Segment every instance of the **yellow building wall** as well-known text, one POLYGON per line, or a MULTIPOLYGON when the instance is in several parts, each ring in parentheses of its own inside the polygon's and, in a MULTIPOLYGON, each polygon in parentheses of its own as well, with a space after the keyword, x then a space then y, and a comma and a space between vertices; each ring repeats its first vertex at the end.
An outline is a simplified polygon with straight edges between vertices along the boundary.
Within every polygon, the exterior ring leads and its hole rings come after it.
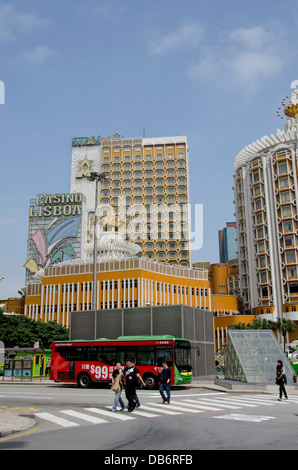
POLYGON ((215 294, 227 294, 227 287, 228 269, 228 265, 221 263, 217 264, 212 264, 211 267, 211 283, 212 293, 215 294))
POLYGON ((215 347, 215 352, 218 352, 222 350, 226 343, 226 331, 229 326, 233 324, 242 323, 246 324, 251 323, 256 317, 253 315, 226 315, 222 316, 214 317, 214 325, 215 347))
POLYGON ((217 295, 213 294, 211 295, 212 301, 212 312, 217 311, 219 315, 224 313, 235 312, 233 313, 239 312, 239 298, 235 296, 227 295, 217 295))
MULTIPOLYGON (((98 291, 97 302, 97 309, 138 307, 148 305, 172 305, 183 304, 204 309, 211 310, 211 292, 208 280, 201 280, 181 277, 148 271, 141 269, 130 270, 97 272, 97 287, 98 291)), ((25 315, 36 320, 47 321, 54 320, 69 328, 70 310, 91 310, 92 295, 91 288, 93 277, 92 273, 72 275, 51 276, 43 277, 41 295, 27 295, 25 299, 25 315)))

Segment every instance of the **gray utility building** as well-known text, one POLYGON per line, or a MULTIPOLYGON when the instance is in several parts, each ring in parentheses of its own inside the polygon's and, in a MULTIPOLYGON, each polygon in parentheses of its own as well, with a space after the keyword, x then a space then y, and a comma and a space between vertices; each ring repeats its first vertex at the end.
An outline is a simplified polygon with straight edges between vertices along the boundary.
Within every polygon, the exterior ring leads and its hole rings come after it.
POLYGON ((95 315, 94 310, 85 311, 71 312, 70 331, 70 340, 92 340, 99 338, 115 339, 119 336, 148 335, 172 335, 178 338, 185 338, 191 341, 193 374, 194 377, 209 375, 214 374, 214 339, 213 316, 212 312, 184 305, 175 305, 173 306, 153 306, 132 308, 97 310, 95 315))

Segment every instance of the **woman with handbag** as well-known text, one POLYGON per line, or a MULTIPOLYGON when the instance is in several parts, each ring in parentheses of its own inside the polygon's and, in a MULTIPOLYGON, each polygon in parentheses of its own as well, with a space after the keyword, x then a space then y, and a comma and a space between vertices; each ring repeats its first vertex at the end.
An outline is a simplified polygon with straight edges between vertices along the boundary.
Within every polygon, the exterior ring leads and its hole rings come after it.
POLYGON ((122 383, 123 373, 121 367, 122 367, 120 363, 116 363, 116 369, 113 371, 112 376, 113 379, 111 388, 115 393, 115 397, 112 409, 111 412, 116 412, 116 409, 119 402, 121 407, 120 411, 126 411, 125 404, 122 399, 121 395, 122 389, 123 388, 122 383))
POLYGON ((285 385, 287 382, 286 376, 282 361, 280 360, 277 361, 276 372, 276 384, 279 385, 279 396, 278 401, 280 401, 282 400, 282 396, 284 393, 285 400, 288 400, 287 391, 286 393, 285 385))

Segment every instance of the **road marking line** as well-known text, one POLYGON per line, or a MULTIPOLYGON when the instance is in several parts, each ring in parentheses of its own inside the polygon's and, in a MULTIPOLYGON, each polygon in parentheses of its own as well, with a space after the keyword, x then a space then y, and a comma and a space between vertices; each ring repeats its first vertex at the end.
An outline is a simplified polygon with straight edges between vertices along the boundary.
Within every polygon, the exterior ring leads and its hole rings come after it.
POLYGON ((61 410, 61 414, 62 413, 90 422, 94 424, 98 424, 107 423, 107 421, 97 417, 91 416, 88 415, 74 410, 61 410))
MULTIPOLYGON (((159 416, 153 413, 148 413, 140 411, 139 408, 135 408, 133 412, 132 412, 135 416, 135 414, 146 417, 150 417, 148 418, 159 416)), ((107 406, 106 406, 106 408, 111 408, 107 406)))
MULTIPOLYGON (((222 408, 233 409, 239 409, 242 407, 234 405, 224 404, 220 402, 219 406, 222 408)), ((212 401, 211 399, 207 399, 203 398, 200 401, 197 402, 201 403, 205 404, 203 403, 209 404, 207 403, 218 405, 218 402, 216 401, 212 401)), ((197 401, 195 400, 187 400, 187 401, 196 403, 197 401)))
POLYGON ((172 415, 181 415, 182 413, 180 412, 169 410, 166 406, 162 408, 160 406, 160 409, 156 408, 155 408, 152 406, 141 405, 142 409, 150 410, 154 411, 158 411, 156 412, 161 413, 172 415))
POLYGON ((31 399, 38 399, 38 400, 42 399, 47 400, 52 400, 55 398, 46 397, 28 396, 18 395, 14 395, 9 394, 5 395, 1 395, 0 397, 3 398, 14 398, 31 399))
POLYGON ((203 412, 203 410, 193 409, 181 406, 176 406, 171 404, 169 405, 154 403, 149 403, 149 405, 151 405, 159 407, 166 407, 166 409, 171 409, 173 410, 191 413, 198 413, 203 412))
POLYGON ((213 418, 218 419, 223 419, 240 421, 253 422, 258 422, 267 421, 271 419, 276 419, 275 417, 267 416, 246 415, 243 414, 232 414, 228 415, 225 415, 213 417, 213 418))
POLYGON ((0 442, 5 442, 5 441, 21 437, 34 432, 41 430, 39 427, 22 433, 16 432, 13 436, 2 438, 1 437, 0 442))
POLYGON ((245 407, 256 407, 260 405, 244 403, 240 399, 226 398, 221 398, 221 400, 225 400, 223 401, 229 403, 233 404, 238 405, 245 407))
POLYGON ((79 426, 79 424, 77 423, 72 422, 63 418, 56 416, 46 412, 41 412, 43 413, 36 413, 35 416, 36 416, 64 427, 70 427, 79 426))
POLYGON ((135 408, 133 412, 135 414, 133 415, 138 415, 151 418, 151 417, 155 417, 159 416, 159 415, 152 413, 142 412, 144 411, 139 410, 139 408, 135 408))
POLYGON ((211 403, 194 400, 183 400, 183 404, 187 405, 185 406, 192 406, 203 409, 207 410, 223 411, 221 410, 225 407, 220 404, 216 403, 211 403), (216 406, 220 406, 222 408, 217 408, 216 406), (214 406, 207 406, 209 405, 216 405, 214 406))
POLYGON ((256 404, 268 406, 272 406, 272 403, 268 403, 268 401, 263 401, 260 399, 258 399, 245 397, 242 398, 241 396, 241 400, 245 401, 246 402, 256 404))
POLYGON ((118 412, 112 413, 114 412, 103 410, 98 408, 94 408, 90 407, 92 408, 83 408, 87 411, 88 411, 106 416, 122 420, 130 420, 137 419, 129 415, 125 412, 118 412))

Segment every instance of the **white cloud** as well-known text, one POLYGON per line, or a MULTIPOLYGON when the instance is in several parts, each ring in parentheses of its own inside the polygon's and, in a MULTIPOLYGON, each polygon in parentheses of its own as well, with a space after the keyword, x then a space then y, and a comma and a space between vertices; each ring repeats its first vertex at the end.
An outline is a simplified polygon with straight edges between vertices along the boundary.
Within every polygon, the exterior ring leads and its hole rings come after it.
POLYGON ((46 46, 40 45, 41 46, 37 46, 34 50, 24 52, 18 59, 18 61, 22 61, 38 65, 44 63, 45 61, 46 60, 52 56, 52 52, 51 49, 46 46))
POLYGON ((227 32, 227 36, 233 41, 237 43, 241 44, 245 47, 254 49, 256 48, 263 47, 266 43, 270 43, 273 39, 270 33, 265 30, 262 26, 254 26, 256 27, 244 28, 239 28, 228 33, 227 32))
POLYGON ((17 10, 14 5, 8 3, 0 5, 0 40, 13 40, 20 31, 23 32, 29 31, 36 27, 44 26, 48 21, 44 19, 41 19, 32 14, 24 13, 17 10))
POLYGON ((199 22, 188 22, 183 25, 173 32, 167 34, 163 36, 157 38, 151 42, 150 49, 150 53, 153 55, 161 55, 169 51, 175 50, 186 45, 190 46, 194 46, 198 44, 201 40, 203 36, 203 29, 199 22))
POLYGON ((235 78, 238 82, 239 85, 242 85, 252 92, 256 90, 260 82, 277 74, 282 70, 283 62, 282 58, 276 54, 264 51, 243 51, 234 57, 229 62, 230 66, 235 78))
POLYGON ((227 86, 236 86, 243 89, 249 93, 255 92, 263 81, 272 77, 282 71, 285 58, 279 39, 272 33, 262 26, 256 26, 249 28, 240 28, 227 32, 222 32, 219 37, 219 42, 213 47, 206 46, 202 54, 199 59, 189 66, 188 71, 189 76, 193 79, 206 79, 214 81, 218 84, 224 83, 227 86))

